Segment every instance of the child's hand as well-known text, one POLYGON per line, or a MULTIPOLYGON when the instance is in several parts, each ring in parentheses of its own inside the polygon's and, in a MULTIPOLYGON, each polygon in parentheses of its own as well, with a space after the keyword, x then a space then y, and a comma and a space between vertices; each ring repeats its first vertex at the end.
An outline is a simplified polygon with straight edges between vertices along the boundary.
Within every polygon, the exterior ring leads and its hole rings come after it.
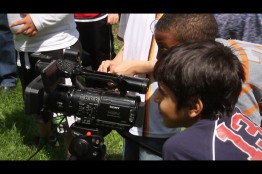
POLYGON ((108 14, 108 16, 107 23, 113 25, 113 24, 117 24, 119 20, 119 14, 115 13, 117 14, 108 14))
POLYGON ((105 60, 107 61, 103 61, 99 67, 97 71, 104 72, 111 72, 111 70, 112 66, 116 66, 116 62, 112 60, 105 60))
POLYGON ((33 22, 30 16, 30 14, 23 14, 24 17, 21 19, 10 24, 10 27, 16 27, 14 26, 24 25, 14 33, 17 35, 22 34, 30 36, 34 36, 36 35, 38 31, 33 22))

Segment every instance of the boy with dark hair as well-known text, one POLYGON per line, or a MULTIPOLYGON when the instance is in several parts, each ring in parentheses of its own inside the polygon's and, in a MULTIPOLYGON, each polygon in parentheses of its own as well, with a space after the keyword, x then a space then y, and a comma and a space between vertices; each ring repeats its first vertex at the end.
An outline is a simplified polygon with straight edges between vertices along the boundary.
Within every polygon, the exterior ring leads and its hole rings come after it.
POLYGON ((262 137, 262 129, 250 121, 246 116, 242 114, 238 108, 234 109, 236 102, 241 91, 242 83, 245 79, 244 70, 240 61, 230 48, 218 42, 209 40, 211 41, 201 41, 193 43, 184 43, 170 49, 164 54, 160 56, 154 68, 154 76, 160 86, 154 98, 157 103, 165 125, 170 128, 183 127, 187 127, 186 130, 173 136, 166 141, 163 147, 163 156, 164 160, 262 160, 262 147, 260 142, 262 137))
POLYGON ((215 19, 212 14, 164 14, 160 20, 156 23, 154 32, 156 40, 158 47, 158 57, 164 51, 168 48, 175 46, 180 43, 189 42, 208 40, 215 40, 218 31, 218 27, 215 19))
POLYGON ((261 61, 262 53, 262 45, 236 40, 215 39, 218 30, 216 21, 214 17, 210 18, 210 14, 201 14, 164 14, 158 22, 155 27, 155 37, 159 48, 158 51, 158 57, 168 48, 172 47, 184 42, 191 42, 205 40, 215 40, 222 43, 227 46, 232 48, 235 54, 243 64, 246 79, 242 85, 242 90, 238 99, 237 105, 243 113, 249 117, 252 121, 258 125, 261 125, 261 110, 260 110, 262 98, 262 83, 261 79, 262 73, 262 59, 261 61), (204 23, 209 25, 210 29, 205 28, 201 27, 204 23))

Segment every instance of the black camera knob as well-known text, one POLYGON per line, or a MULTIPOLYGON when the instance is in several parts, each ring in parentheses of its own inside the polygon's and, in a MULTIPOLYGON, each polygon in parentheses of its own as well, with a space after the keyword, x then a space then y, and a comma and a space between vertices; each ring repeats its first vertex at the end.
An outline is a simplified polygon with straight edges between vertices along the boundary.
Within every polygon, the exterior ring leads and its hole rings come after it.
POLYGON ((88 143, 85 139, 79 138, 75 138, 77 139, 73 139, 70 145, 69 150, 71 154, 78 157, 82 157, 86 155, 87 154, 89 149, 90 149, 90 146, 89 141, 88 143))

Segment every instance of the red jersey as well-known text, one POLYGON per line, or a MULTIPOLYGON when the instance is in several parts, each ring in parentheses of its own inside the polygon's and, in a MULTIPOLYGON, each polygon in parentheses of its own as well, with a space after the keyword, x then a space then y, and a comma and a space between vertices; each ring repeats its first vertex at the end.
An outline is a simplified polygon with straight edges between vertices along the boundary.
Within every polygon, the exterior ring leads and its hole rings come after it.
POLYGON ((92 19, 105 15, 105 13, 74 13, 74 17, 77 19, 92 19))

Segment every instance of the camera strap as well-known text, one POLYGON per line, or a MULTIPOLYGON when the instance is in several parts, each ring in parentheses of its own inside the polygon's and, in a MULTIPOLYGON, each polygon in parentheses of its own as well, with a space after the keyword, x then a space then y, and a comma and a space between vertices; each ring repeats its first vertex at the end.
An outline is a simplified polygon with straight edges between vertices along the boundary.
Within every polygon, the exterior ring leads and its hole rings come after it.
POLYGON ((21 67, 22 66, 21 62, 20 53, 24 55, 25 68, 28 69, 32 68, 31 67, 30 61, 29 60, 29 56, 28 52, 18 52, 17 57, 17 66, 21 67))

